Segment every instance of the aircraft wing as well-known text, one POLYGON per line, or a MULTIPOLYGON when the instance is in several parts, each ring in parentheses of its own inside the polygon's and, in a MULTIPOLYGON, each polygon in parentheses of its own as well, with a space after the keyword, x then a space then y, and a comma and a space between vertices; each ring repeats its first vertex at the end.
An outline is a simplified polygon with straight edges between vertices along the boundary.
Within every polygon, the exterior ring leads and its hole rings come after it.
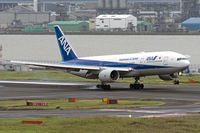
POLYGON ((105 69, 111 69, 121 72, 128 72, 133 70, 132 68, 128 67, 108 67, 92 66, 85 65, 73 64, 58 64, 42 63, 34 62, 18 61, 10 61, 10 63, 20 64, 29 65, 37 66, 46 67, 58 69, 74 70, 88 70, 99 71, 105 69))

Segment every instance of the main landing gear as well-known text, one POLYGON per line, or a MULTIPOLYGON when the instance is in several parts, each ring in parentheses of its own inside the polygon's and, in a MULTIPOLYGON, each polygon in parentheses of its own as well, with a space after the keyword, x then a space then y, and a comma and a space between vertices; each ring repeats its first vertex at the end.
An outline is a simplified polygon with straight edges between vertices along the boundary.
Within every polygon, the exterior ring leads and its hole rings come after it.
POLYGON ((139 90, 144 88, 144 84, 141 84, 137 81, 139 81, 140 77, 136 77, 135 79, 135 83, 134 84, 130 84, 130 89, 134 89, 139 90))
POLYGON ((110 85, 102 84, 104 83, 96 85, 97 88, 100 88, 104 90, 110 90, 111 88, 111 86, 110 85))

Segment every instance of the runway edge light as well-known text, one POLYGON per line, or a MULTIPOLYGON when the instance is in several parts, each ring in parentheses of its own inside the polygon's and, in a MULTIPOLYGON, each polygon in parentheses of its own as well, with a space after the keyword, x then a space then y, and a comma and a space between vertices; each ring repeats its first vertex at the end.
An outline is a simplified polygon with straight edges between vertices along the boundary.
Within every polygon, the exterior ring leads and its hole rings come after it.
POLYGON ((68 102, 75 102, 75 98, 68 98, 68 102))
POLYGON ((107 102, 107 104, 118 104, 118 99, 108 99, 107 102))
POLYGON ((102 102, 107 102, 108 100, 108 98, 102 98, 102 102))

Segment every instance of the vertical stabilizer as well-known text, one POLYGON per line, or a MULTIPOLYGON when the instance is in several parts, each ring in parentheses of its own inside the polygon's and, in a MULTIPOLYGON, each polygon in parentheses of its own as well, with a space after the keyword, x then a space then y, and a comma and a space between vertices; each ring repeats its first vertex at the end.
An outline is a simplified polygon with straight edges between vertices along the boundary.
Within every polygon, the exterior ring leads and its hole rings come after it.
POLYGON ((56 26, 54 26, 55 33, 57 38, 57 40, 59 47, 61 55, 63 61, 74 60, 72 59, 77 59, 77 57, 75 53, 70 45, 67 40, 64 34, 61 29, 57 24, 56 26))

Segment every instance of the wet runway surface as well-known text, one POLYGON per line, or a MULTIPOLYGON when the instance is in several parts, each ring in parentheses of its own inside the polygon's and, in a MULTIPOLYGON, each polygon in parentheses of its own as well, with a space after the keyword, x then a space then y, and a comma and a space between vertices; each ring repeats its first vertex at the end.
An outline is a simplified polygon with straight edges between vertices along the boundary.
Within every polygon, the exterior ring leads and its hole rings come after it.
POLYGON ((65 117, 84 117, 100 115, 126 117, 130 116, 135 117, 159 117, 178 116, 197 115, 200 110, 200 86, 162 85, 145 85, 145 90, 129 90, 129 84, 121 83, 123 84, 111 84, 113 90, 106 91, 99 89, 95 87, 96 83, 82 82, 84 83, 79 82, 65 83, 55 82, 48 84, 50 82, 46 82, 43 84, 34 81, 34 84, 26 83, 12 83, 0 81, 0 100, 15 99, 56 99, 73 97, 81 99, 81 98, 88 99, 100 99, 104 97, 108 98, 127 99, 149 99, 163 101, 167 103, 166 105, 157 107, 147 107, 128 109, 95 109, 79 110, 81 109, 73 110, 22 110, 0 111, 0 118, 10 118, 33 117, 42 117, 46 116, 65 117))

